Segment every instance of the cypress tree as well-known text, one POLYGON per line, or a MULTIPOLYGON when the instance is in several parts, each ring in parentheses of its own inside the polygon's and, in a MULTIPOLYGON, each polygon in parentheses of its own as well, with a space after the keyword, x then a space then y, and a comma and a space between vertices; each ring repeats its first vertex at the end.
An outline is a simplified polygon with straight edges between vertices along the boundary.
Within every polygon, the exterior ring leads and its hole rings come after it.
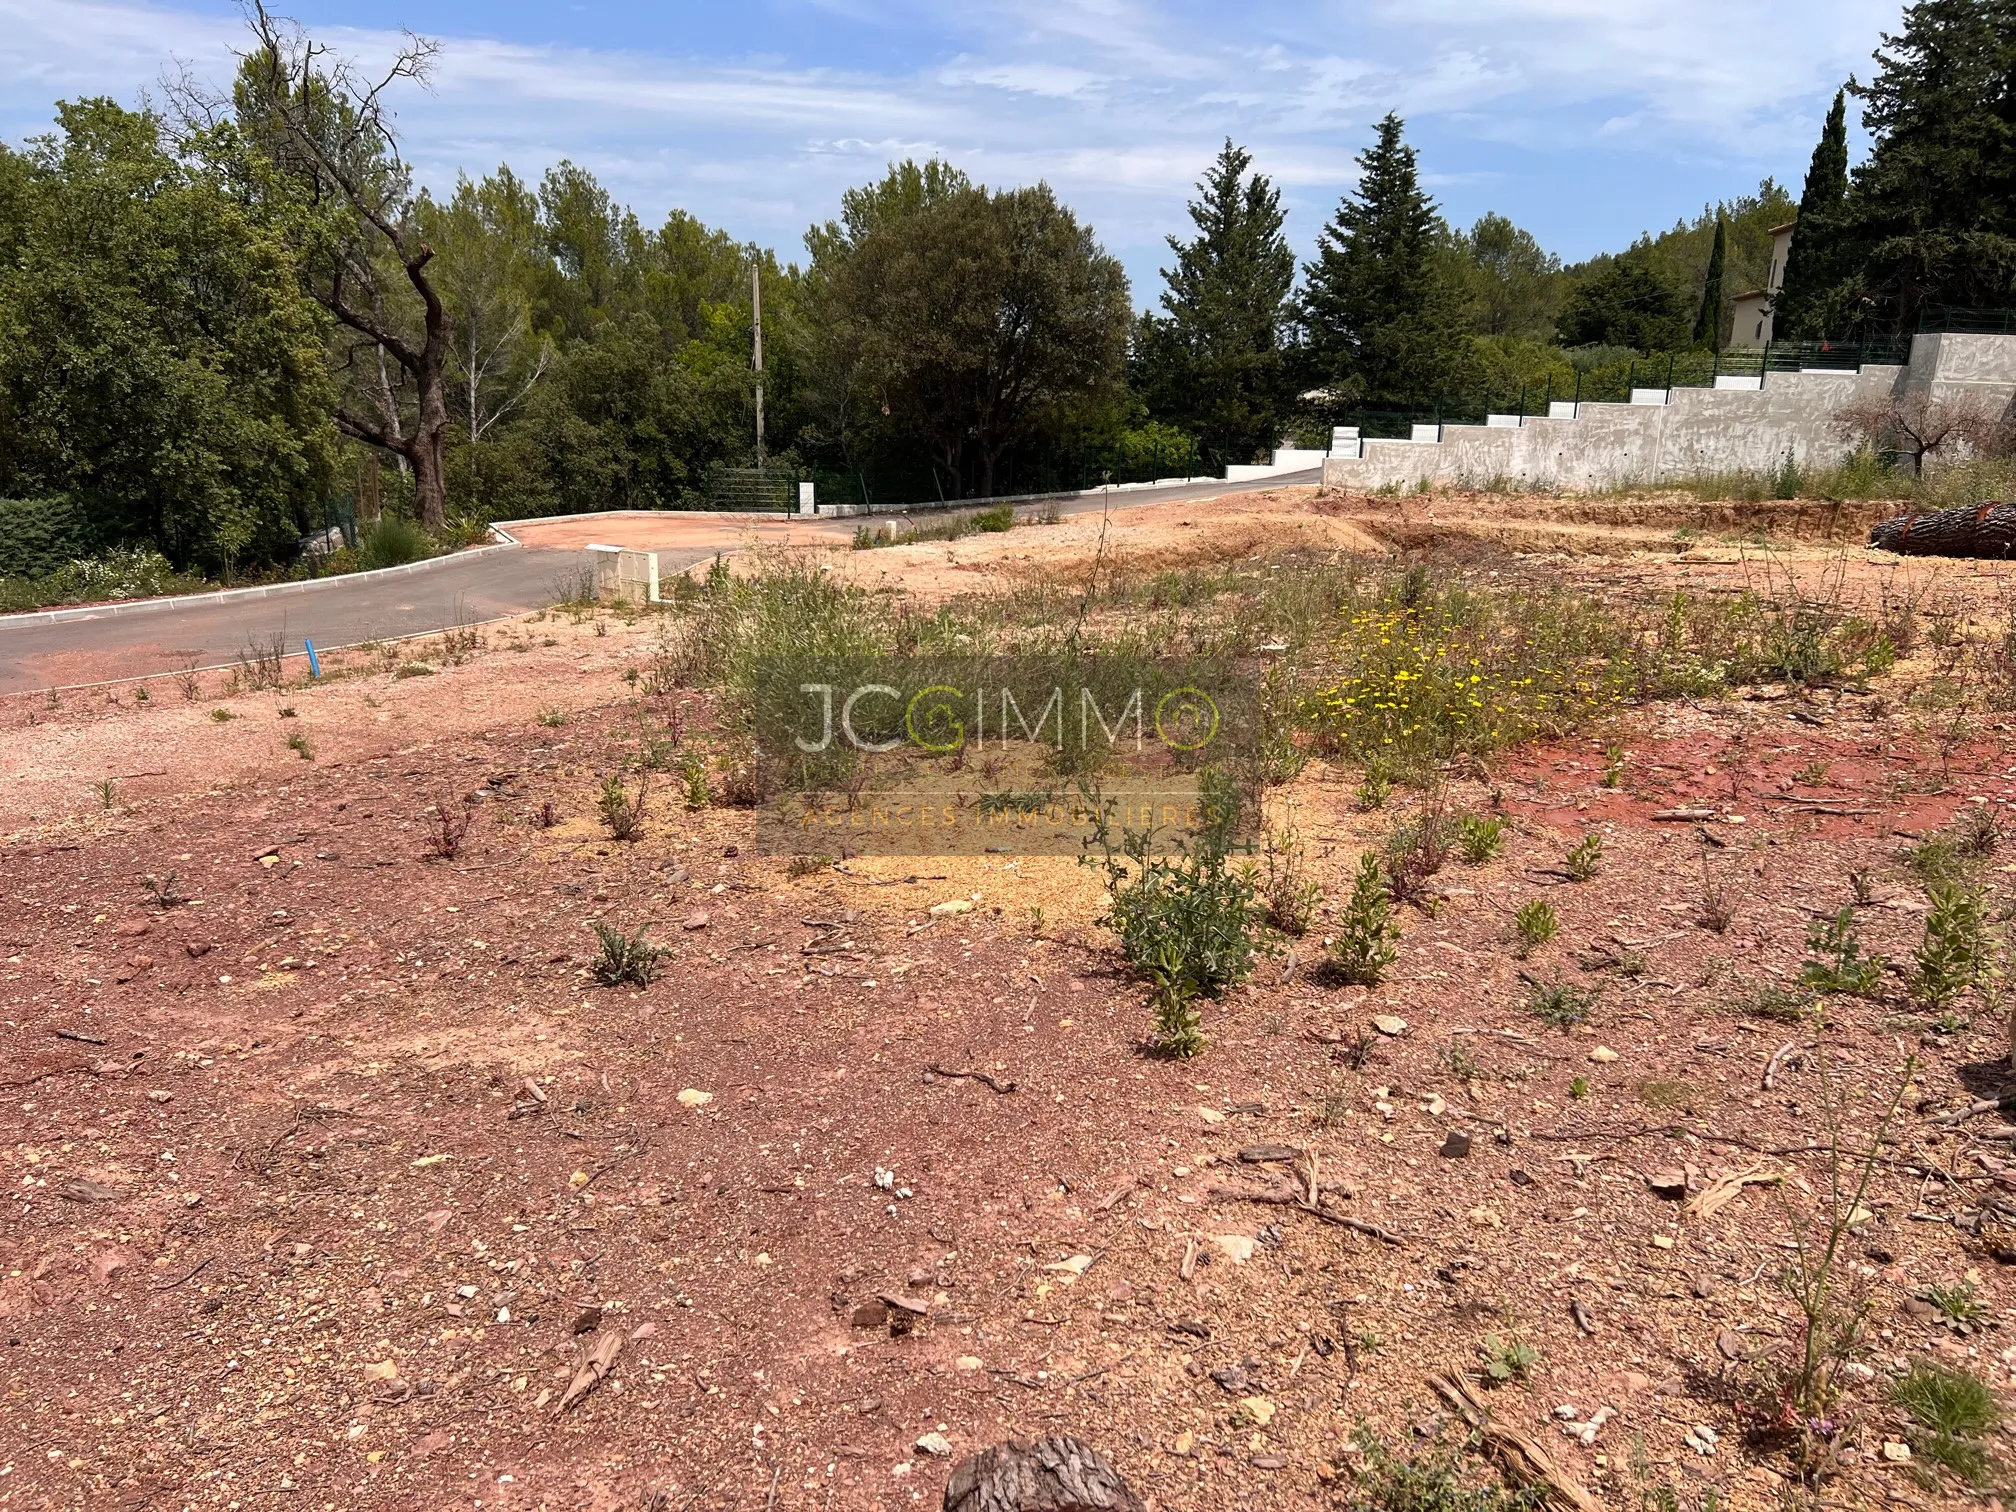
POLYGON ((1818 336, 1819 302, 1825 291, 1839 279, 1841 217, 1849 186, 1844 89, 1837 92, 1807 170, 1786 265, 1773 307, 1772 331, 1777 338, 1818 336))
POLYGON ((1438 209, 1420 188, 1414 150, 1403 142, 1403 120, 1391 113, 1380 122, 1376 142, 1358 158, 1361 178, 1319 237, 1316 259, 1306 267, 1301 309, 1310 377, 1334 394, 1389 406, 1427 409, 1457 386, 1469 348, 1466 302, 1438 209))
POLYGON ((1164 271, 1163 317, 1144 316, 1135 337, 1134 379, 1155 417, 1188 428, 1203 439, 1213 462, 1242 461, 1276 441, 1287 394, 1281 333, 1284 308, 1294 277, 1295 259, 1282 233, 1285 216, 1278 191, 1262 173, 1249 174, 1251 155, 1228 140, 1198 185, 1200 197, 1187 206, 1198 234, 1190 241, 1167 238, 1176 265, 1164 271))
POLYGON ((1727 256, 1727 222, 1718 215, 1702 296, 1693 331, 1693 345, 1719 350, 1722 343, 1722 319, 1724 300, 1724 281, 1727 256))
POLYGON ((1843 278, 1827 296, 1829 306, 1864 328, 1901 334, 1914 330, 1928 305, 2006 306, 2016 294, 2016 109, 2009 82, 2016 74, 2016 7, 2007 0, 1919 0, 1906 8, 1902 33, 1885 36, 1877 75, 1868 85, 1850 88, 1863 102, 1863 117, 1874 138, 1871 154, 1854 172, 1844 214, 1843 278))

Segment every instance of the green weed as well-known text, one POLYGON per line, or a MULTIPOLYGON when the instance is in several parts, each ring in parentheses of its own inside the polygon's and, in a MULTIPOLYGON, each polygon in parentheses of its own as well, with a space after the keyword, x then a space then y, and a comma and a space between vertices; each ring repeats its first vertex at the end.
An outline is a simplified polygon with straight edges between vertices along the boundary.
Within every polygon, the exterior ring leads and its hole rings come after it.
POLYGON ((1851 907, 1842 907, 1832 920, 1817 922, 1808 933, 1807 948, 1815 955, 1804 962, 1801 973, 1801 983, 1818 992, 1869 998, 1878 992, 1888 963, 1880 956, 1862 957, 1851 907))
POLYGON ((641 774, 634 794, 629 791, 620 774, 611 774, 602 783, 597 800, 597 811, 612 837, 620 841, 636 840, 641 834, 648 789, 648 774, 641 774))
POLYGON ((1600 834, 1592 832, 1568 852, 1565 861, 1565 869, 1575 881, 1588 881, 1595 875, 1601 863, 1603 852, 1603 842, 1600 834))
POLYGON ((1549 902, 1536 899, 1521 906, 1514 917, 1515 953, 1521 960, 1529 957, 1533 951, 1552 940, 1558 932, 1559 920, 1557 912, 1549 902))
POLYGON ((657 976, 660 961, 669 952, 648 942, 645 928, 641 927, 632 935, 625 935, 621 929, 597 920, 594 925, 599 943, 599 955, 592 969, 596 980, 607 987, 628 983, 647 988, 657 976))
POLYGON ((1910 1372, 1892 1384, 1889 1394, 1911 1419, 1911 1443, 1919 1456, 1944 1468, 1974 1488, 1989 1486, 2000 1469, 1984 1441, 2000 1428, 2002 1414, 1994 1393, 1977 1377, 1964 1370, 1949 1368, 1921 1358, 1913 1362, 1910 1372))
POLYGON ((1330 949, 1330 962, 1335 973, 1343 983, 1376 986, 1398 955, 1398 931, 1384 871, 1375 853, 1362 854, 1349 900, 1342 911, 1330 949))
POLYGON ((1593 1010, 1596 994, 1591 990, 1557 979, 1549 982, 1529 981, 1525 1007, 1528 1012, 1550 1027, 1565 1031, 1587 1022, 1593 1010))
POLYGON ((1503 849, 1507 821, 1501 816, 1463 815, 1456 822, 1456 845, 1464 861, 1472 865, 1481 865, 1495 858, 1503 849))
POLYGON ((1912 979, 1913 993, 1929 1008, 1937 1012, 1947 1009, 1960 993, 1980 981, 1990 965, 1991 951, 1985 919, 1983 897, 1979 887, 1954 881, 1938 883, 1927 888, 1932 905, 1926 919, 1923 940, 1914 954, 1916 970, 1912 979))

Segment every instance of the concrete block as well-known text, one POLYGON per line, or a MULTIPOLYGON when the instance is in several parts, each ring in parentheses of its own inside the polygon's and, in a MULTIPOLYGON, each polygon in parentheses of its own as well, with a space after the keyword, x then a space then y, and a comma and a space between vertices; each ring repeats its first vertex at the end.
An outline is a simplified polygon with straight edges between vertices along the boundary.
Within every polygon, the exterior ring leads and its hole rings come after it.
POLYGON ((1439 443, 1442 437, 1442 426, 1438 423, 1428 424, 1414 423, 1411 428, 1411 435, 1409 439, 1415 442, 1428 442, 1439 443))
POLYGON ((1731 391, 1760 391, 1764 385, 1762 375, 1725 375, 1716 375, 1714 382, 1714 390, 1726 392, 1731 391))
POLYGON ((1668 391, 1664 389, 1636 388, 1631 389, 1630 401, 1631 405, 1665 405, 1668 401, 1668 391))
POLYGON ((1550 401, 1548 407, 1548 419, 1572 419, 1576 418, 1578 406, 1575 401, 1550 401))
POLYGON ((814 482, 809 480, 799 481, 797 488, 797 512, 801 515, 816 515, 817 511, 814 482))
POLYGON ((1524 417, 1516 414, 1487 414, 1485 423, 1487 428, 1518 428, 1523 425, 1524 417))
POLYGON ((591 544, 585 548, 589 555, 596 598, 609 601, 624 600, 644 603, 659 602, 658 553, 632 550, 610 545, 591 544))

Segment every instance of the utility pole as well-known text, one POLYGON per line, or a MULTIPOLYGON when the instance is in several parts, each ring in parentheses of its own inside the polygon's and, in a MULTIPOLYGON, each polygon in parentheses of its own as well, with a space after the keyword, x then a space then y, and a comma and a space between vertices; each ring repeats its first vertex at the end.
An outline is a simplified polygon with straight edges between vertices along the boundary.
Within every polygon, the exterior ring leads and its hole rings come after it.
POLYGON ((759 476, 764 465, 763 363, 760 291, 760 259, 752 266, 751 277, 754 342, 753 343, 752 366, 755 378, 754 389, 755 413, 755 461, 759 476))

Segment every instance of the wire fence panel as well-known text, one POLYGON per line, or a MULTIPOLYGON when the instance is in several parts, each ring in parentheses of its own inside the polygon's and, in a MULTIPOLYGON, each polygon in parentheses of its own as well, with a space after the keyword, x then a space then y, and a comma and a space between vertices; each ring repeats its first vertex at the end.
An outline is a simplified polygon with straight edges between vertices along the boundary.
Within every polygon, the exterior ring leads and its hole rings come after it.
POLYGON ((788 512, 795 508, 800 475, 795 471, 717 465, 708 472, 707 495, 711 509, 723 511, 788 512))

